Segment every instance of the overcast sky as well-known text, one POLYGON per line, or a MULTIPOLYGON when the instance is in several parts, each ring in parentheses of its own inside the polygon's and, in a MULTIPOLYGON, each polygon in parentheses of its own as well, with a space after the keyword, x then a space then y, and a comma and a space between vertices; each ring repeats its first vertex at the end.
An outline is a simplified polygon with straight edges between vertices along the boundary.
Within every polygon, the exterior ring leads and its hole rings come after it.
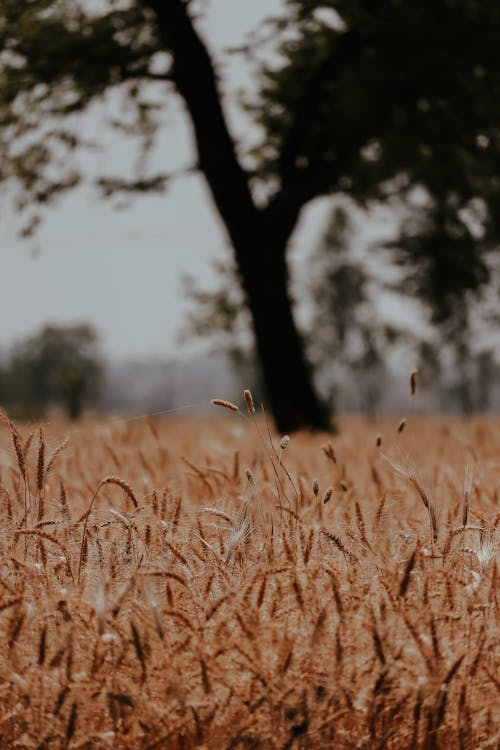
MULTIPOLYGON (((49 211, 42 228, 34 240, 23 241, 16 238, 16 216, 3 216, 1 221, 0 332, 0 349, 5 351, 17 340, 32 333, 47 322, 62 323, 89 321, 100 330, 104 352, 111 357, 162 356, 179 352, 177 338, 186 310, 180 279, 184 273, 194 274, 202 283, 210 281, 212 260, 230 256, 224 233, 202 178, 196 174, 176 179, 165 195, 137 198, 124 210, 116 211, 90 187, 82 188, 68 196, 49 211)), ((201 24, 202 33, 219 59, 223 49, 241 44, 262 19, 279 11, 283 0, 207 0, 201 24)), ((153 164, 154 171, 172 170, 187 165, 192 159, 188 124, 179 106, 169 103, 168 126, 162 129, 153 164)), ((251 71, 242 56, 225 56, 222 69, 225 91, 229 92, 230 118, 234 130, 245 139, 252 136, 248 123, 235 107, 236 93, 251 86, 251 71)), ((83 156, 84 165, 89 173, 106 171, 112 175, 133 163, 134 145, 113 135, 112 141, 107 135, 108 145, 104 151, 83 156)), ((327 206, 326 201, 320 201, 308 209, 293 244, 292 259, 303 257, 315 244, 324 224, 327 206)), ((100 109, 83 123, 85 138, 105 132, 105 116, 100 109)))

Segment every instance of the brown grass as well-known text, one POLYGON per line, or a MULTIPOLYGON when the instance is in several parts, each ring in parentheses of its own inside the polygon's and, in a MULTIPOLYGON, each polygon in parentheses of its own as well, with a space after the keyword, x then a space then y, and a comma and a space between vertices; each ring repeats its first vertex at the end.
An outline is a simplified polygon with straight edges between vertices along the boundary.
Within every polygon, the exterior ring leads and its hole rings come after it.
POLYGON ((140 421, 82 425, 64 445, 64 425, 49 425, 35 432, 0 415, 0 630, 3 646, 0 658, 0 748, 142 748, 152 750, 259 748, 476 749, 499 748, 500 638, 498 593, 498 491, 500 475, 500 423, 492 421, 453 422, 409 419, 402 434, 391 419, 376 425, 349 419, 334 442, 302 434, 269 442, 266 423, 237 413, 209 421, 140 421))

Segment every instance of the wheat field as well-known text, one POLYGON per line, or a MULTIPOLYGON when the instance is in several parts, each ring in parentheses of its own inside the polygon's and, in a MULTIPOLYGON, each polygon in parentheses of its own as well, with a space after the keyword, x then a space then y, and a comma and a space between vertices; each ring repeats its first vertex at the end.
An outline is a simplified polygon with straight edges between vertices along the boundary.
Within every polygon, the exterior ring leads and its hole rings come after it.
POLYGON ((340 420, 339 436, 271 435, 264 417, 247 414, 243 398, 239 414, 215 405, 212 419, 89 420, 75 428, 56 422, 40 426, 15 425, 3 414, 0 425, 0 631, 3 645, 0 661, 0 748, 146 748, 153 750, 260 748, 481 749, 500 747, 500 623, 498 597, 498 546, 500 463, 500 422, 494 420, 388 419, 372 424, 356 418, 340 420))

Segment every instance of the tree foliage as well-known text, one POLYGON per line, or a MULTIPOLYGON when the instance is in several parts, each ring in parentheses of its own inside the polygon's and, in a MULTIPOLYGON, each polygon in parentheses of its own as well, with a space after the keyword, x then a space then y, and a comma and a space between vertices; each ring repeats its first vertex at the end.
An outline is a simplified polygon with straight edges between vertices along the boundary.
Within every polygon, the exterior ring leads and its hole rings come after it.
MULTIPOLYGON (((266 189, 270 203, 298 202, 302 206, 317 195, 344 191, 358 201, 386 200, 395 194, 406 195, 418 185, 428 197, 418 234, 405 232, 400 248, 411 264, 425 269, 426 293, 437 301, 443 288, 452 293, 478 288, 488 275, 478 245, 461 213, 482 199, 482 240, 489 246, 497 238, 498 220, 494 209, 500 197, 500 64, 496 48, 500 26, 500 8, 494 0, 355 0, 287 0, 283 15, 275 21, 276 54, 272 63, 261 64, 259 92, 247 104, 263 135, 260 144, 252 150, 248 173, 256 190, 266 189)), ((107 2, 93 5, 70 0, 37 0, 27 3, 5 0, 0 10, 0 108, 1 180, 17 181, 23 204, 44 203, 78 182, 80 175, 65 154, 85 142, 67 119, 118 89, 124 95, 136 117, 127 125, 115 118, 116 127, 150 141, 155 131, 154 115, 159 106, 151 85, 155 81, 175 90, 175 42, 162 36, 162 21, 155 2, 107 2)), ((102 186, 109 193, 121 188, 140 191, 164 188, 166 176, 156 174, 129 181, 107 179, 102 186)), ((181 2, 164 2, 165 21, 181 2)), ((193 76, 200 74, 193 59, 193 76)))
MULTIPOLYGON (((40 214, 36 210, 81 183, 82 173, 74 155, 78 148, 100 147, 95 133, 82 133, 79 126, 80 118, 95 102, 103 102, 112 94, 124 97, 129 111, 126 118, 109 118, 109 124, 123 134, 140 138, 143 149, 150 146, 156 130, 155 113, 157 108, 150 91, 144 92, 143 81, 155 81, 158 75, 152 71, 161 50, 146 10, 140 5, 111 2, 95 5, 93 13, 83 4, 69 0, 37 0, 27 3, 5 0, 0 7, 0 162, 0 182, 8 183, 16 195, 17 207, 29 212, 23 232, 29 235, 37 226, 40 214)), ((143 192, 165 188, 166 175, 155 174, 127 180, 97 176, 97 184, 107 196, 121 190, 143 192)))
POLYGON ((286 27, 290 35, 280 47, 281 64, 262 71, 263 85, 254 111, 266 134, 258 153, 260 175, 284 184, 301 181, 314 194, 342 190, 361 203, 408 199, 417 187, 424 198, 412 223, 403 227, 402 235, 396 243, 399 249, 398 260, 407 267, 416 291, 434 304, 437 317, 443 319, 451 312, 451 303, 466 290, 476 291, 488 280, 488 269, 483 256, 498 240, 498 204, 500 196, 500 63, 497 50, 500 16, 499 3, 458 0, 391 0, 350 2, 289 0, 286 27), (475 232, 465 217, 473 212, 475 232), (325 23, 326 10, 330 10, 330 23, 325 23))

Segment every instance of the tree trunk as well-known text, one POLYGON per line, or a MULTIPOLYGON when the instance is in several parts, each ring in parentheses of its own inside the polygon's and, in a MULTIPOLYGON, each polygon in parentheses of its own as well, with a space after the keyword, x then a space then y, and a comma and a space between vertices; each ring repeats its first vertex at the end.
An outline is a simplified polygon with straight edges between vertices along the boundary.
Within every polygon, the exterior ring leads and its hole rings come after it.
POLYGON ((306 197, 300 184, 298 193, 282 189, 264 212, 256 206, 250 189, 249 176, 239 162, 234 142, 229 132, 223 110, 216 72, 207 49, 194 27, 186 0, 142 0, 155 14, 158 33, 166 49, 172 53, 172 65, 169 77, 184 100, 191 120, 199 167, 207 181, 216 207, 224 223, 234 251, 253 322, 257 349, 270 404, 279 430, 286 432, 303 428, 322 430, 331 428, 326 411, 315 392, 311 375, 293 318, 287 284, 285 248, 306 197))
POLYGON ((83 399, 85 392, 85 382, 81 377, 68 375, 62 384, 61 389, 61 394, 65 404, 66 412, 70 420, 75 421, 79 420, 82 414, 83 408, 83 399))
POLYGON ((273 243, 268 231, 264 238, 256 238, 254 247, 245 246, 235 249, 238 268, 252 318, 256 344, 268 398, 278 429, 282 434, 305 428, 329 431, 333 429, 326 409, 319 399, 314 389, 311 371, 306 360, 302 342, 295 324, 288 287, 288 277, 285 248, 273 243))

